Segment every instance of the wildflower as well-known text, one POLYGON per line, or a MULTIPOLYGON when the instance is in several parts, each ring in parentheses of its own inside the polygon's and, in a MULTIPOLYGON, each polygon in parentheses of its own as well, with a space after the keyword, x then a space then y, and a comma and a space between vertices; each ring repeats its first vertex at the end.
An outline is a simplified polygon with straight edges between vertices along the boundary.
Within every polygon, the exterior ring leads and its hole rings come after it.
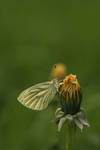
POLYGON ((67 68, 65 64, 59 63, 57 64, 55 64, 52 69, 51 71, 51 75, 49 76, 53 79, 56 78, 57 80, 61 80, 65 78, 63 77, 65 77, 67 72, 67 68))
POLYGON ((71 126, 80 128, 82 132, 83 126, 85 126, 89 127, 89 124, 86 118, 85 112, 84 109, 80 108, 80 107, 82 100, 82 91, 79 83, 77 79, 76 75, 71 74, 67 76, 66 75, 65 79, 64 79, 60 82, 58 83, 60 84, 59 91, 59 97, 61 105, 61 108, 58 108, 55 113, 56 118, 56 122, 58 125, 58 131, 60 132, 61 129, 66 122, 71 126))
POLYGON ((76 77, 76 75, 69 74, 71 75, 67 76, 66 76, 64 80, 60 83, 61 85, 59 91, 60 100, 62 108, 62 110, 63 110, 65 114, 73 114, 77 113, 80 109, 80 106, 82 98, 82 94, 80 86, 76 77))

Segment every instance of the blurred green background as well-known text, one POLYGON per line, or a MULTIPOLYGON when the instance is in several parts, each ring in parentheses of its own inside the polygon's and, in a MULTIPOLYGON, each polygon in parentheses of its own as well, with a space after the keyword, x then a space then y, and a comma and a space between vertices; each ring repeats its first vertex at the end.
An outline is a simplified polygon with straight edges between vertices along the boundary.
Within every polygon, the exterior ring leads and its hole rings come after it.
POLYGON ((82 133, 78 130, 74 137, 73 150, 81 149, 82 150, 99 150, 100 148, 100 75, 100 0, 61 0, 27 0, 4 0, 0 2, 0 150, 64 150, 65 148, 66 136, 67 132, 65 127, 60 134, 57 133, 57 129, 51 122, 54 118, 55 109, 51 106, 46 110, 39 112, 33 111, 22 106, 17 100, 17 96, 22 90, 31 86, 39 82, 47 81, 53 64, 58 62, 62 62, 66 64, 68 69, 68 74, 72 73, 77 75, 82 88, 84 95, 82 106, 86 109, 87 115, 91 128, 87 129, 82 133))

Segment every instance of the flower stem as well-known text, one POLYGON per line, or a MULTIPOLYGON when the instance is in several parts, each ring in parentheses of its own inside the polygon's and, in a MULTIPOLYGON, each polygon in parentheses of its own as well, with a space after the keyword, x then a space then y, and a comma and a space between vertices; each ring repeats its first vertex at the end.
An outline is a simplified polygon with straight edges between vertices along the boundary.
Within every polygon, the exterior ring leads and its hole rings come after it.
POLYGON ((68 141, 66 146, 66 150, 72 150, 72 128, 68 123, 68 141))

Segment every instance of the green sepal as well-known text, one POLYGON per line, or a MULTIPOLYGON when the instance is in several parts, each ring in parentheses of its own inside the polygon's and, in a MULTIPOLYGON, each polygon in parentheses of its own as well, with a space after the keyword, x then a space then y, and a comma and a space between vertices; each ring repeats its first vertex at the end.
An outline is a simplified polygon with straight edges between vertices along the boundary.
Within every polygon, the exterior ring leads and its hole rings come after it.
POLYGON ((73 115, 69 114, 64 114, 64 113, 61 108, 58 108, 55 113, 56 119, 56 123, 58 126, 58 132, 60 132, 64 124, 67 123, 73 127, 77 127, 82 131, 84 126, 89 127, 90 126, 86 118, 85 111, 81 108, 79 112, 73 115))
POLYGON ((64 113, 61 108, 58 108, 55 113, 56 118, 60 118, 65 115, 64 114, 64 113))
POLYGON ((73 118, 72 116, 68 114, 68 115, 65 116, 60 119, 58 125, 58 132, 60 132, 62 127, 63 127, 63 126, 65 122, 69 123, 72 122, 73 118))
POLYGON ((86 118, 86 116, 85 112, 83 108, 81 108, 80 112, 77 113, 77 116, 80 122, 87 127, 91 127, 90 126, 86 118))
POLYGON ((76 126, 76 127, 80 128, 80 129, 82 133, 83 128, 83 124, 76 118, 74 118, 74 122, 76 126))

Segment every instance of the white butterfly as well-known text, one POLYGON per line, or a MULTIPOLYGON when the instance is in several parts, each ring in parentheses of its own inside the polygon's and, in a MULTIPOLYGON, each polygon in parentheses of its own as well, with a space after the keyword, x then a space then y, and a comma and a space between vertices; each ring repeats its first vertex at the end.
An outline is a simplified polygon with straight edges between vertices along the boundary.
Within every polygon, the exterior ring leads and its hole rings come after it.
POLYGON ((55 79, 51 80, 52 81, 37 84, 25 90, 19 95, 18 100, 20 102, 25 106, 31 109, 36 110, 42 110, 46 108, 47 108, 48 104, 53 100, 59 89, 59 84, 57 79, 55 79))

